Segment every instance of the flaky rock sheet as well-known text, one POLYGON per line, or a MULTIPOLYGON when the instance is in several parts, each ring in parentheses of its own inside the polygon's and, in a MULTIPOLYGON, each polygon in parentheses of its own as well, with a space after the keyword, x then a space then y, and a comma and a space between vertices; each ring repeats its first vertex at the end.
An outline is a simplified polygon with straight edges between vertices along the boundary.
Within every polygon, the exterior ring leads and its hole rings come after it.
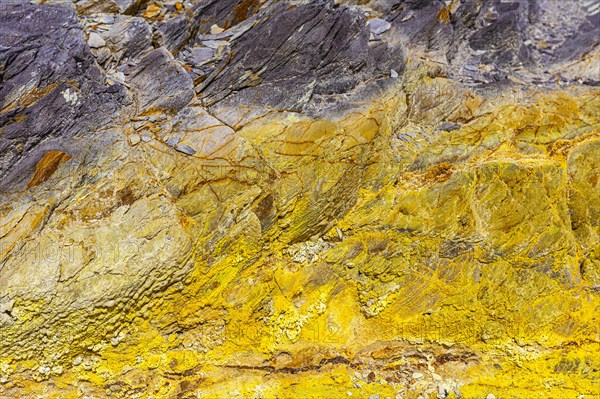
POLYGON ((600 7, 594 0, 162 0, 0 0, 0 398, 220 398, 584 399, 600 397, 600 7))

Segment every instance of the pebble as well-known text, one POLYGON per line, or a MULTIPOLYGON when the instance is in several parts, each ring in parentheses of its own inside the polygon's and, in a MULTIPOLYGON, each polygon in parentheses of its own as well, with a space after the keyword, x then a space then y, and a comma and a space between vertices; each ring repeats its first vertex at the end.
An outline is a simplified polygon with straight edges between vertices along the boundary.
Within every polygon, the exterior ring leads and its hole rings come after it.
POLYGON ((495 395, 494 395, 491 393, 489 393, 486 397, 486 399, 496 399, 495 395))
POLYGON ((224 29, 215 24, 211 26, 210 31, 212 35, 215 35, 220 33, 224 31, 224 29))
POLYGON ((180 139, 176 137, 169 138, 171 139, 166 140, 166 144, 171 147, 173 147, 179 143, 180 139))
POLYGON ((374 19, 370 19, 367 23, 372 33, 376 35, 382 34, 391 28, 391 24, 387 21, 384 20, 380 18, 372 18, 374 19))
POLYGON ((92 48, 100 48, 102 47, 106 44, 103 38, 98 34, 94 32, 91 32, 88 39, 88 45, 92 48))
POLYGON ((412 378, 414 379, 418 379, 423 378, 423 374, 418 372, 416 372, 412 374, 412 378))
POLYGON ((137 134, 132 134, 128 136, 129 142, 132 146, 134 146, 138 144, 141 140, 141 137, 137 134))
POLYGON ((399 76, 398 72, 392 69, 390 72, 390 77, 394 79, 397 79, 399 76))
POLYGON ((174 146, 174 147, 176 151, 189 155, 194 155, 196 152, 197 151, 187 145, 180 145, 178 144, 174 146))
POLYGON ((372 395, 368 398, 371 399, 380 399, 380 395, 379 394, 375 394, 373 395, 372 395))
POLYGON ((95 19, 96 22, 104 24, 113 24, 115 19, 114 16, 110 15, 104 15, 100 17, 95 19))
POLYGON ((151 140, 151 138, 149 136, 145 135, 144 134, 141 138, 142 141, 148 143, 146 142, 150 142, 151 140))
POLYGON ((448 132, 460 129, 460 125, 452 122, 445 122, 436 129, 439 131, 443 131, 448 132))

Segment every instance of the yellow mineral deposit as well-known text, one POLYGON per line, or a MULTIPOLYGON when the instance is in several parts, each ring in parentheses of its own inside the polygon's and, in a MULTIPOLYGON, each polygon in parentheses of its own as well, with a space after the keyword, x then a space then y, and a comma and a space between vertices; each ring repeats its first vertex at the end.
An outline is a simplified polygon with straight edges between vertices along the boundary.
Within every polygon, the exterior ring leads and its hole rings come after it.
MULTIPOLYGON (((516 78, 506 84, 476 88, 455 81, 427 54, 409 53, 405 71, 393 74, 395 81, 362 101, 324 114, 265 108, 245 110, 243 101, 219 119, 201 103, 198 76, 194 93, 190 75, 200 67, 179 64, 188 54, 149 49, 176 77, 188 79, 190 95, 176 117, 166 111, 172 94, 148 101, 131 120, 115 119, 116 127, 94 133, 94 141, 113 134, 118 137, 94 156, 48 146, 41 149, 21 190, 0 204, 0 293, 0 342, 0 398, 174 398, 207 398, 580 399, 600 398, 600 90, 592 85, 528 85, 516 78)), ((194 22, 193 35, 202 23, 215 36, 230 62, 236 61, 236 50, 229 52, 230 26, 246 21, 264 2, 241 0, 230 18, 194 22)), ((177 14, 177 23, 193 22, 196 2, 139 2, 130 9, 153 22, 177 14)), ((194 37, 170 36, 169 25, 152 25, 159 46, 194 42, 194 37)), ((433 14, 432 24, 453 25, 459 0, 433 14)), ((87 107, 85 92, 77 87, 60 106, 87 107)), ((51 90, 31 89, 18 106, 32 105, 51 90)), ((262 70, 246 82, 248 87, 267 83, 262 70)), ((379 20, 381 32, 397 29, 379 20)), ((84 10, 100 7, 95 2, 84 2, 84 10)), ((495 67, 488 65, 476 70, 488 73, 495 67)), ((374 7, 368 16, 388 11, 374 7)), ((575 75, 581 65, 566 68, 575 75)), ((214 54, 208 46, 199 55, 214 54)), ((101 59, 100 44, 93 57, 101 59)))
MULTIPOLYGON (((391 145, 411 122, 397 112, 411 105, 391 97, 335 120, 285 118, 257 119, 237 132, 240 140, 259 150, 273 170, 256 171, 256 181, 271 187, 267 194, 248 193, 252 188, 232 175, 211 183, 209 191, 189 177, 190 190, 172 199, 189 215, 179 221, 182 230, 189 236, 197 256, 190 276, 158 296, 146 298, 139 309, 96 308, 84 310, 118 325, 104 325, 77 338, 78 346, 66 345, 58 350, 69 354, 71 365, 34 358, 3 358, 1 372, 16 377, 24 395, 45 392, 49 398, 78 398, 76 386, 83 385, 100 396, 128 397, 120 392, 124 383, 130 392, 153 390, 155 397, 320 397, 412 397, 434 386, 428 397, 482 398, 494 391, 501 398, 556 398, 597 397, 600 374, 597 285, 600 281, 598 266, 600 147, 597 90, 546 92, 528 101, 486 99, 467 92, 465 101, 448 115, 447 120, 466 121, 459 129, 428 136, 433 126, 424 126, 405 148, 391 145), (213 244, 203 238, 219 208, 247 208, 240 220, 233 221, 227 237, 213 244), (326 212, 346 208, 345 217, 330 222, 326 212), (308 244, 315 234, 324 232, 326 241, 308 244), (102 339, 101 333, 115 331, 102 339)), ((41 182, 65 154, 53 153, 41 160, 33 182, 41 182)), ((47 298, 33 303, 15 302, 14 309, 23 318, 48 304, 47 298)), ((52 334, 70 335, 69 326, 85 322, 73 316, 52 334)), ((44 325, 38 317, 28 323, 44 325)))

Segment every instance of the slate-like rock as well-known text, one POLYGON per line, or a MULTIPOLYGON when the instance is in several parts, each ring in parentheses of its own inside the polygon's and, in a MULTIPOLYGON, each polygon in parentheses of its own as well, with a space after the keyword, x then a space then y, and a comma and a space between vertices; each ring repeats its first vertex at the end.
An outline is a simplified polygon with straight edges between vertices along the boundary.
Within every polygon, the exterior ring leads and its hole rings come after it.
POLYGON ((97 68, 73 9, 55 5, 38 6, 21 4, 3 5, 0 19, 0 188, 11 182, 16 187, 30 176, 35 159, 40 159, 42 155, 37 149, 42 141, 60 138, 51 147, 67 145, 69 138, 77 134, 85 135, 110 123, 112 115, 118 112, 124 95, 122 86, 108 86, 101 71, 97 68))
MULTIPOLYGON (((452 43, 448 52, 448 59, 453 65, 461 67, 466 63, 487 65, 499 69, 493 74, 496 78, 513 74, 518 70, 521 75, 536 80, 547 71, 559 69, 582 58, 586 53, 593 51, 600 36, 599 14, 589 14, 582 1, 560 2, 545 0, 517 1, 506 2, 495 0, 467 0, 460 3, 451 19, 454 30, 452 43)), ((479 79, 486 84, 494 77, 479 79)))
POLYGON ((126 72, 127 81, 134 93, 138 113, 150 113, 154 112, 175 113, 190 103, 194 96, 194 91, 192 79, 181 65, 175 61, 171 53, 162 48, 150 52, 142 58, 136 66, 126 72))
POLYGON ((106 44, 103 38, 98 34, 94 32, 91 32, 88 39, 88 45, 92 48, 100 48, 102 47, 106 44))
POLYGON ((205 81, 201 89, 201 95, 205 105, 226 104, 253 104, 281 109, 304 110, 314 97, 329 97, 349 92, 363 82, 389 75, 391 69, 403 71, 404 55, 402 49, 381 43, 372 48, 368 44, 370 32, 363 14, 356 9, 335 6, 330 0, 319 0, 293 6, 286 2, 278 3, 261 15, 255 25, 241 36, 231 41, 231 56, 225 59, 205 81))
POLYGON ((392 4, 390 12, 384 18, 390 22, 400 36, 403 44, 408 47, 427 53, 433 53, 432 56, 439 59, 442 54, 445 54, 452 40, 453 28, 450 22, 450 15, 447 9, 445 1, 440 0, 411 0, 407 1, 388 1, 392 4))
POLYGON ((116 61, 119 62, 124 59, 132 59, 137 57, 144 52, 152 48, 152 31, 149 25, 143 18, 133 17, 128 17, 118 20, 108 32, 103 36, 116 61))
POLYGON ((385 32, 391 28, 391 24, 387 21, 384 20, 380 18, 373 18, 368 21, 369 29, 370 27, 371 32, 377 35, 379 35, 385 32))
POLYGON ((193 44, 196 35, 207 34, 211 32, 211 26, 216 25, 225 28, 229 28, 245 20, 259 10, 262 3, 260 0, 207 0, 199 3, 173 19, 159 23, 155 35, 155 40, 158 45, 164 46, 170 51, 176 53, 181 50, 184 45, 189 44, 193 44))

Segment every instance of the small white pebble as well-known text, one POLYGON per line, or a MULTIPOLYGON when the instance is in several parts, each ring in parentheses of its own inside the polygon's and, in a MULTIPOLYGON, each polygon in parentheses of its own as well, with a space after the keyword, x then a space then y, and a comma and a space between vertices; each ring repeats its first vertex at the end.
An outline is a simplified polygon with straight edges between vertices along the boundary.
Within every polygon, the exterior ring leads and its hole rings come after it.
POLYGON ((89 35, 88 41, 88 45, 92 48, 100 48, 104 46, 105 46, 105 42, 103 38, 95 32, 91 32, 89 35))
POLYGON ((216 24, 215 24, 211 26, 210 29, 211 34, 214 35, 218 34, 224 31, 224 29, 220 27, 216 24))

